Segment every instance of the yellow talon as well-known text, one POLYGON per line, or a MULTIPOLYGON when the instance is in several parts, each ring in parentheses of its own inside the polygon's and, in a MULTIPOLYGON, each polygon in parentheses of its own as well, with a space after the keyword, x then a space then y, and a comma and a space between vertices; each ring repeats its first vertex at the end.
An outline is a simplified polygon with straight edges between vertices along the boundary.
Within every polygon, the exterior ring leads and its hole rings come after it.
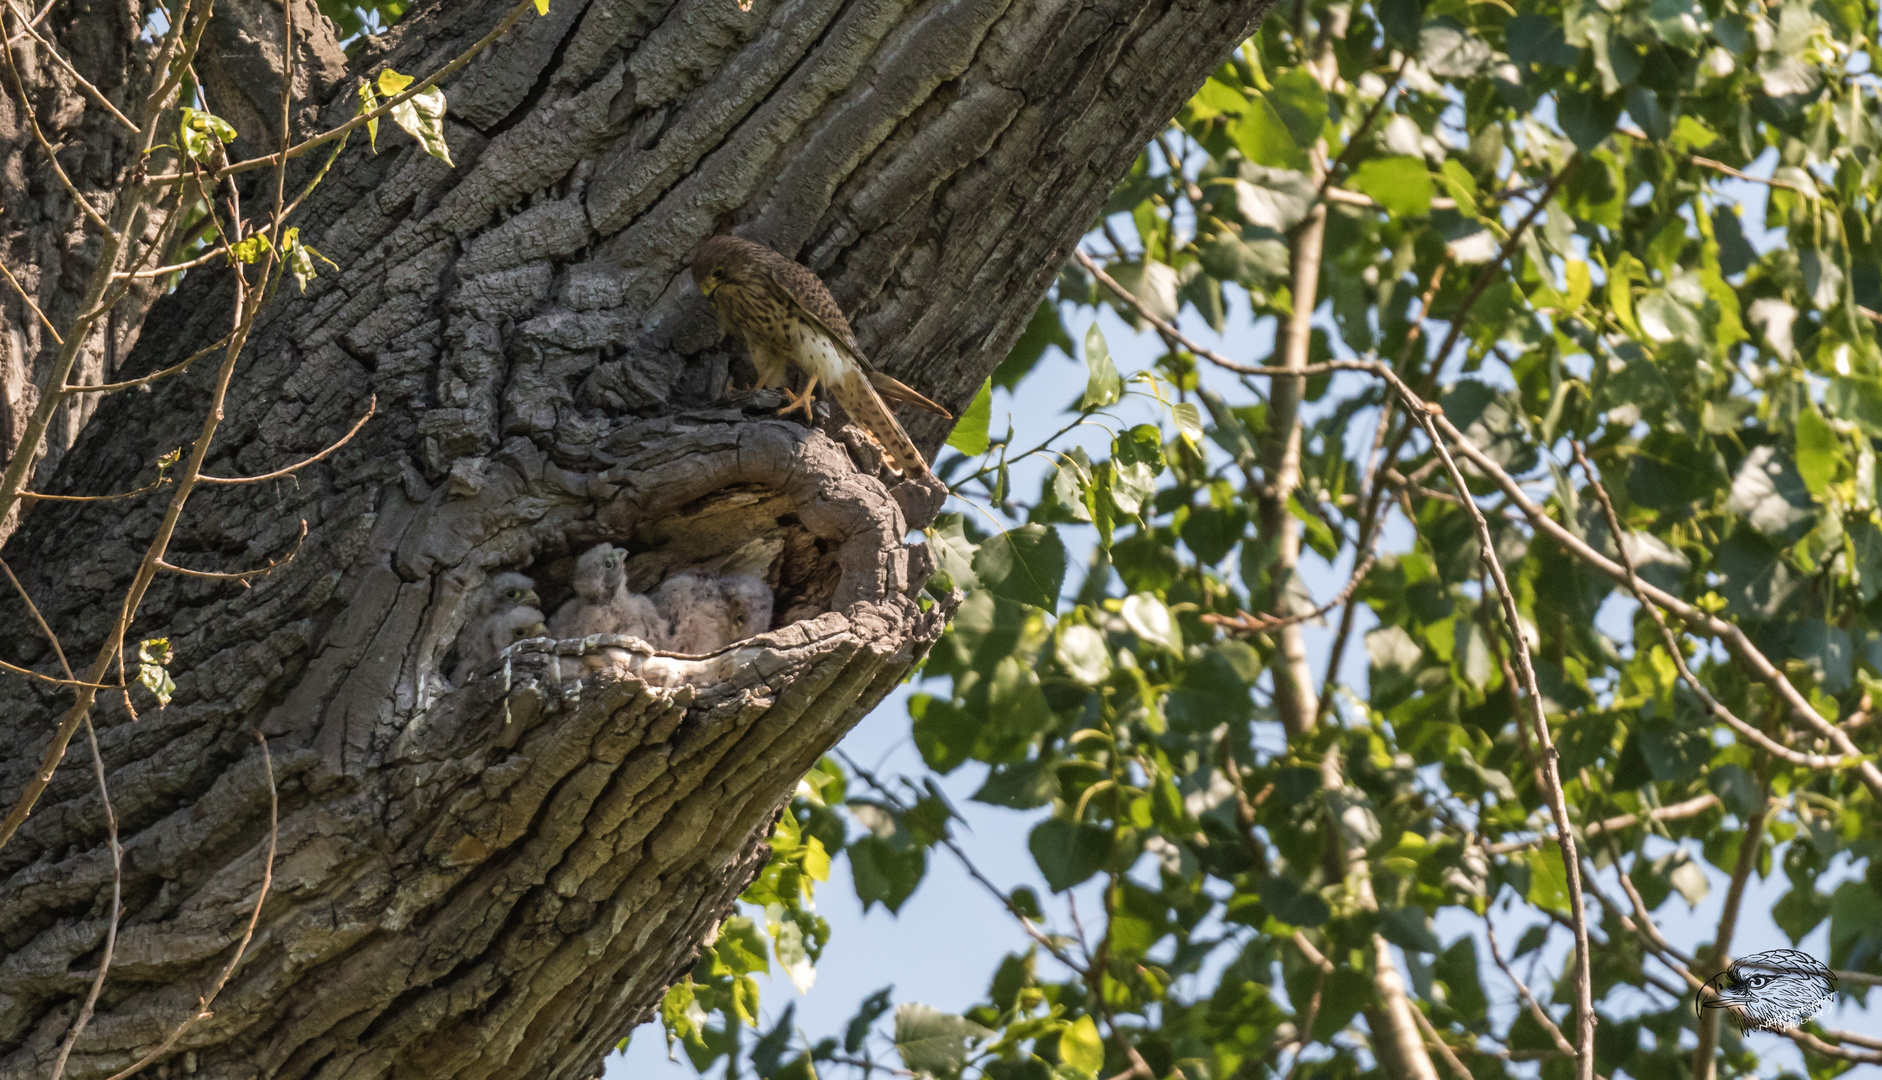
POLYGON ((804 413, 806 424, 814 421, 812 410, 814 402, 813 393, 818 380, 812 377, 801 394, 796 394, 785 388, 784 393, 788 400, 786 404, 778 410, 778 415, 782 416, 800 410, 804 413))

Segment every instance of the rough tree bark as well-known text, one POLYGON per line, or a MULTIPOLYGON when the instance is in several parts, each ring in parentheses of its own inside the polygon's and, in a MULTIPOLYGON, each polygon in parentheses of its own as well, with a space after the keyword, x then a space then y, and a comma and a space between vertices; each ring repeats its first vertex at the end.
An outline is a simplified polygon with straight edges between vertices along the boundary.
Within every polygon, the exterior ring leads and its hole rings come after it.
MULTIPOLYGON (((446 85, 453 170, 386 128, 375 156, 357 141, 293 224, 340 269, 279 300, 256 326, 209 470, 225 478, 269 472, 330 444, 377 399, 378 413, 342 451, 289 477, 197 494, 168 559, 196 570, 235 572, 299 550, 253 586, 171 575, 150 592, 132 636, 175 643, 176 700, 133 720, 115 694, 95 712, 125 846, 124 919, 110 981, 67 1075, 103 1078, 160 1044, 228 962, 261 889, 271 806, 256 729, 268 735, 281 807, 273 884, 244 960, 205 1017, 154 1068, 209 1077, 588 1077, 612 1043, 645 1019, 767 856, 762 839, 802 773, 901 678, 939 633, 950 606, 922 600, 929 556, 903 538, 934 513, 935 492, 890 478, 852 430, 825 416, 816 430, 768 416, 772 399, 727 393, 740 354, 721 337, 683 269, 699 240, 727 226, 803 258, 821 272, 886 370, 958 407, 974 394, 1137 149, 1256 23, 1267 0, 762 0, 747 14, 728 0, 556 0, 446 85), (532 572, 551 607, 567 589, 573 554, 604 538, 629 545, 636 585, 762 540, 780 600, 773 631, 709 657, 661 656, 625 639, 526 643, 457 687, 443 681, 466 593, 503 568, 532 572)), ((112 895, 101 802, 85 763, 68 760, 0 861, 0 1077, 43 1076, 95 973, 112 895)), ((148 501, 37 504, 4 550, 69 650, 95 648, 162 506, 148 501)), ((95 495, 150 483, 161 455, 192 438, 210 389, 201 369, 106 401, 42 489, 95 495)), ((428 70, 484 34, 511 0, 438 0, 356 58, 351 72, 428 70)), ((153 308, 124 374, 158 370, 225 334, 231 306, 214 273, 197 273, 153 308)), ((18 793, 68 697, 13 678, 0 686, 0 798, 18 793)), ((50 650, 11 595, 0 621, 0 656, 53 671, 50 650)), ((73 247, 13 245, 6 256, 45 289, 73 247)), ((251 20, 221 47, 281 52, 251 20)), ((324 121, 349 115, 351 81, 340 80, 324 121)), ((909 426, 930 451, 946 429, 916 416, 909 426)), ((241 73, 255 56, 223 55, 208 68, 241 73)))

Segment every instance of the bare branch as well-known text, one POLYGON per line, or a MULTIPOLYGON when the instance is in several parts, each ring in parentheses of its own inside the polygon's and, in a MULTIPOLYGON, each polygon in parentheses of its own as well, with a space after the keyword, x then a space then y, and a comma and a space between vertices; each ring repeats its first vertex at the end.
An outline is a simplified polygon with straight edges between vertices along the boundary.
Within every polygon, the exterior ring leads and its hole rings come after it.
POLYGON ((1540 1006, 1524 982, 1514 974, 1502 955, 1491 920, 1485 918, 1485 929, 1493 961, 1515 988, 1522 1002, 1533 1018, 1552 1038, 1558 1048, 1566 1055, 1575 1056, 1576 1052, 1554 1020, 1540 1006))
POLYGON ((160 557, 156 565, 161 569, 186 576, 214 580, 232 580, 241 581, 246 585, 249 578, 267 574, 291 561, 298 553, 306 537, 308 528, 306 519, 301 519, 300 532, 292 549, 278 560, 271 560, 266 567, 236 572, 214 572, 189 569, 175 565, 160 557))
POLYGON ((236 950, 206 994, 201 997, 195 1010, 179 1024, 161 1044, 128 1068, 113 1075, 109 1080, 124 1080, 140 1071, 168 1051, 196 1022, 213 1015, 208 1009, 240 963, 253 936, 272 883, 272 870, 278 843, 278 797, 271 760, 265 736, 256 730, 255 737, 261 746, 270 799, 270 829, 267 858, 264 864, 261 884, 252 913, 236 950))
POLYGON ((19 493, 19 499, 32 501, 89 502, 112 501, 132 497, 152 491, 169 483, 169 479, 160 477, 157 481, 143 487, 124 492, 104 495, 60 495, 23 491, 19 493))
POLYGON ((1207 612, 1201 616, 1202 621, 1235 633, 1260 634, 1319 618, 1334 608, 1347 603, 1377 560, 1377 534, 1343 587, 1331 599, 1311 610, 1282 617, 1265 613, 1252 614, 1244 610, 1232 617, 1207 612))
POLYGON ((3 274, 24 302, 41 322, 56 344, 63 345, 63 340, 56 328, 30 295, 3 262, 0 262, 0 274, 3 274))
MULTIPOLYGON (((225 165, 216 172, 217 180, 237 173, 278 166, 287 159, 299 157, 318 146, 346 136, 368 123, 388 115, 391 111, 430 89, 462 68, 506 33, 535 5, 536 0, 521 0, 487 35, 431 75, 389 98, 371 111, 358 114, 344 123, 274 154, 225 165)), ((175 182, 181 174, 167 174, 150 178, 153 183, 175 182)))
MULTIPOLYGON (((1698 815, 1718 805, 1720 801, 1716 795, 1709 793, 1678 803, 1656 808, 1644 814, 1625 814, 1592 823, 1582 829, 1584 836, 1594 836, 1606 832, 1614 832, 1633 827, 1645 821, 1659 821, 1680 820, 1698 815)), ((1532 848, 1555 842, 1554 836, 1541 836, 1533 839, 1501 842, 1486 846, 1484 850, 1494 856, 1532 848)))
MULTIPOLYGON (((118 824, 108 791, 105 768, 93 726, 88 716, 84 725, 107 825, 107 840, 112 862, 113 875, 111 909, 105 940, 98 967, 85 1001, 62 1042, 50 1075, 50 1080, 62 1080, 69 1056, 79 1037, 92 1018, 114 956, 116 939, 122 913, 123 867, 118 824)), ((66 667, 67 676, 72 672, 66 667)))
POLYGON ((1474 1077, 1442 1037, 1425 1013, 1414 1005, 1410 1010, 1425 1036, 1426 1042, 1437 1051, 1459 1080, 1474 1080, 1474 1077))
MULTIPOLYGON (((91 82, 85 78, 69 60, 61 54, 55 44, 42 36, 29 20, 22 20, 23 31, 40 45, 76 83, 84 94, 104 109, 132 133, 140 133, 140 128, 127 117, 101 92, 91 82)), ((10 12, 12 6, 10 1, 7 6, 10 12)))
MULTIPOLYGON (((115 236, 115 230, 81 193, 58 160, 56 151, 43 132, 14 60, 12 49, 0 50, 4 54, 6 71, 20 109, 47 161, 74 203, 94 225, 105 232, 108 238, 115 236)), ((8 15, 13 15, 10 4, 0 8, 8 15)), ((115 257, 115 245, 107 243, 107 247, 115 257)), ((0 25, 4 25, 5 19, 0 19, 0 25)))
MULTIPOLYGON (((1575 1041, 1578 1080, 1592 1080, 1595 1018, 1592 996, 1592 960, 1580 866, 1560 776, 1559 757, 1552 741, 1517 602, 1505 576, 1486 518, 1470 495, 1467 483, 1439 433, 1432 416, 1439 410, 1418 400, 1393 376, 1391 381, 1404 398, 1408 411, 1423 427, 1473 523, 1480 549, 1479 555, 1494 582, 1528 704, 1531 724, 1543 757, 1544 788, 1557 829, 1557 842, 1564 863, 1577 952, 1576 1003, 1579 1035, 1575 1041)), ((1570 162, 1538 201, 1539 207, 1566 176, 1570 162)), ((1454 321, 1452 338, 1463 323, 1454 321)), ((1440 358, 1448 352, 1448 347, 1439 349, 1440 358)))
POLYGON ((63 393, 111 393, 147 385, 163 378, 184 372, 197 360, 226 346, 229 338, 225 335, 222 339, 196 352, 174 365, 151 374, 134 379, 115 383, 86 385, 68 385, 61 388, 63 393))
POLYGON ((358 433, 367 421, 371 419, 376 410, 376 394, 370 397, 367 411, 346 434, 337 441, 309 458, 269 473, 239 478, 226 478, 204 475, 199 477, 200 482, 207 484, 246 484, 280 478, 326 458, 340 449, 358 433))

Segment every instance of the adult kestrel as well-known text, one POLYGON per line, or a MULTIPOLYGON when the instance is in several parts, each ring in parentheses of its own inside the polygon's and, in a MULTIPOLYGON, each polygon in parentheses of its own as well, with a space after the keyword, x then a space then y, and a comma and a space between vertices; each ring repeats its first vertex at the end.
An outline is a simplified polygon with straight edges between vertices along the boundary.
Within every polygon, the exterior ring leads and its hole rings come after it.
POLYGON ((821 381, 847 413, 875 439, 894 472, 928 473, 928 466, 884 399, 909 403, 951 418, 945 408, 871 366, 838 304, 814 272, 765 246, 729 235, 708 238, 696 254, 691 270, 697 287, 711 302, 722 326, 745 341, 763 388, 784 384, 791 364, 803 369, 809 380, 801 395, 785 390, 790 399, 780 413, 803 410, 808 420, 814 391, 821 381))

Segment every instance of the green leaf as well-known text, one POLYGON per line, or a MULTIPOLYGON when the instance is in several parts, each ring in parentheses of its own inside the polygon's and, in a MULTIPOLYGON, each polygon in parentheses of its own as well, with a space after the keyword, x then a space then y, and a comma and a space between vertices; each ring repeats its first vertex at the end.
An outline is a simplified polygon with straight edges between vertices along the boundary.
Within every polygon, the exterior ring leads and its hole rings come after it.
POLYGON ((1842 446, 1835 432, 1814 407, 1806 406, 1798 411, 1795 427, 1797 470, 1804 484, 1815 499, 1821 500, 1836 474, 1838 463, 1842 456, 1842 446))
MULTIPOLYGON (((359 102, 355 115, 367 115, 379 106, 379 96, 372 81, 363 81, 356 90, 359 102)), ((376 138, 379 122, 377 118, 366 120, 366 125, 369 135, 369 148, 376 154, 376 138)))
POLYGON ((1564 912, 1569 910, 1566 873, 1560 851, 1552 846, 1530 850, 1526 857, 1531 876, 1526 899, 1536 906, 1564 912))
POLYGON ((1422 159, 1408 155, 1368 159, 1353 172, 1346 185, 1369 196, 1395 217, 1422 217, 1429 213, 1433 191, 1429 173, 1422 159))
POLYGON ((909 1070, 929 1077, 944 1077, 960 1069, 968 1061, 972 1045, 991 1036, 993 1031, 958 1015, 943 1012, 922 1004, 906 1003, 895 1008, 894 1046, 909 1070))
POLYGON ((157 697, 160 707, 167 707, 175 692, 176 687, 167 669, 173 657, 170 641, 167 637, 143 640, 138 649, 139 665, 137 681, 157 697))
POLYGON ((740 975, 770 971, 769 950, 762 931, 750 917, 736 916, 729 919, 721 926, 719 936, 713 947, 714 954, 730 973, 740 975))
POLYGON ((1613 133, 1622 110, 1622 98, 1618 95, 1610 97, 1565 88, 1558 92, 1557 114, 1563 131, 1580 151, 1590 153, 1613 133))
POLYGON ((869 834, 848 846, 855 891, 866 912, 875 902, 882 902, 893 914, 911 896, 926 871, 926 853, 919 847, 911 846, 898 850, 891 841, 869 834))
POLYGON ((963 518, 958 514, 949 514, 939 519, 925 532, 940 570, 950 578, 952 586, 966 591, 978 585, 978 580, 972 568, 972 562, 977 552, 977 546, 965 536, 963 518))
POLYGON ((1070 677, 1088 686, 1098 686, 1108 678, 1112 670, 1112 660, 1103 635, 1091 627, 1079 623, 1061 622, 1058 632, 1055 655, 1070 677))
POLYGON ((1310 928, 1321 926, 1331 917, 1331 909, 1318 893, 1303 887, 1289 878, 1277 875, 1261 877, 1257 886, 1257 891, 1263 905, 1275 919, 1292 926, 1310 928))
POLYGON ((1424 4, 1419 0, 1381 0, 1376 9, 1381 23, 1388 39, 1408 51, 1418 43, 1420 27, 1423 21, 1424 4))
POLYGON ((1033 369, 1049 347, 1057 347, 1069 358, 1075 357, 1075 346, 1064 328, 1057 304, 1049 297, 1041 302, 1007 356, 993 373, 992 381, 995 386, 1010 392, 1033 369))
POLYGON ((1110 859, 1113 849, 1113 837, 1109 830, 1086 824, 1075 824, 1060 818, 1049 818, 1033 828, 1028 839, 1028 847, 1045 880, 1054 892, 1063 892, 1083 882, 1099 871, 1110 859))
POLYGON ((755 979, 748 975, 740 975, 735 977, 732 983, 732 1003, 736 1017, 747 1026, 756 1027, 759 1019, 760 989, 755 979))
POLYGON ((1651 290, 1637 302, 1636 315, 1640 327, 1651 340, 1662 343, 1676 341, 1691 345, 1699 345, 1703 329, 1695 313, 1664 290, 1651 290))
POLYGON ((1058 1053, 1062 1061, 1086 1073, 1095 1075, 1103 1068, 1104 1060, 1103 1041, 1091 1016, 1085 1014, 1065 1027, 1061 1032, 1058 1042, 1058 1053))
MULTIPOLYGON (((1178 297, 1179 280, 1176 270, 1167 264, 1153 260, 1148 262, 1135 261, 1114 263, 1107 268, 1107 273, 1135 297, 1152 316, 1167 323, 1175 321, 1180 305, 1178 297)), ((1119 299, 1113 298, 1114 305, 1121 316, 1136 326, 1143 321, 1136 310, 1119 299)))
POLYGON ((184 153, 192 159, 209 163, 218 151, 218 145, 233 142, 237 134, 231 124, 214 114, 183 106, 179 111, 179 140, 184 153))
POLYGON ((1244 164, 1238 171, 1238 179, 1233 181, 1235 209, 1246 223, 1284 234, 1304 219, 1314 204, 1318 190, 1317 185, 1301 171, 1244 164))
POLYGON ((274 249, 265 233, 257 232, 230 247, 229 254, 232 260, 245 264, 254 264, 266 253, 274 249))
POLYGON ((1122 381, 1112 361, 1104 335, 1094 319, 1085 336, 1085 356, 1089 374, 1087 388, 1078 405, 1079 411, 1089 411, 1115 404, 1122 396, 1122 381))
POLYGON ((889 986, 880 989, 863 1000, 855 1016, 847 1024, 843 1044, 848 1053, 856 1053, 862 1048, 872 1026, 890 1006, 890 997, 893 987, 889 986))
POLYGON ((989 446, 989 433, 992 399, 992 382, 990 378, 983 385, 967 409, 963 412, 947 441, 948 445, 971 457, 986 453, 989 446))
POLYGON ((1034 524, 1020 527, 994 536, 980 546, 972 558, 973 571, 983 586, 996 596, 1050 611, 1056 609, 1065 574, 1067 561, 1066 550, 1056 531, 1048 526, 1034 524))
POLYGON ((1419 32, 1419 59, 1432 74, 1444 78, 1470 78, 1494 61, 1495 53, 1485 42, 1456 20, 1446 16, 1440 16, 1426 24, 1419 32))
POLYGON ((1809 882, 1800 885, 1794 884, 1792 889, 1777 901, 1771 912, 1775 924, 1786 933, 1793 944, 1799 942, 1819 925, 1831 910, 1831 899, 1816 891, 1809 882))
MULTIPOLYGON (((442 124, 447 105, 442 90, 434 86, 393 107, 389 114, 396 124, 419 142, 426 152, 454 167, 445 138, 442 124)), ((380 71, 377 81, 377 90, 388 98, 398 95, 414 83, 414 78, 389 69, 380 71)))
POLYGON ((1179 402, 1172 407, 1172 415, 1181 437, 1197 450, 1201 451, 1204 432, 1200 410, 1194 402, 1179 402))
POLYGON ((1300 145, 1273 102, 1265 94, 1251 102, 1243 114, 1229 123, 1229 134, 1246 159, 1255 165, 1288 170, 1305 170, 1311 164, 1306 148, 1300 145))
POLYGON ((1726 511, 1741 518, 1763 536, 1790 539, 1803 535, 1815 515, 1815 507, 1808 488, 1794 463, 1776 447, 1761 445, 1747 454, 1732 482, 1726 511))
POLYGON ((1415 907, 1389 909, 1383 913, 1378 932, 1387 940, 1411 952, 1439 953, 1443 946, 1430 927, 1430 919, 1424 909, 1415 907))
POLYGON ((1168 607, 1152 594, 1139 592, 1125 598, 1121 608, 1122 617, 1131 630, 1144 640, 1179 654, 1183 651, 1181 633, 1168 607))

